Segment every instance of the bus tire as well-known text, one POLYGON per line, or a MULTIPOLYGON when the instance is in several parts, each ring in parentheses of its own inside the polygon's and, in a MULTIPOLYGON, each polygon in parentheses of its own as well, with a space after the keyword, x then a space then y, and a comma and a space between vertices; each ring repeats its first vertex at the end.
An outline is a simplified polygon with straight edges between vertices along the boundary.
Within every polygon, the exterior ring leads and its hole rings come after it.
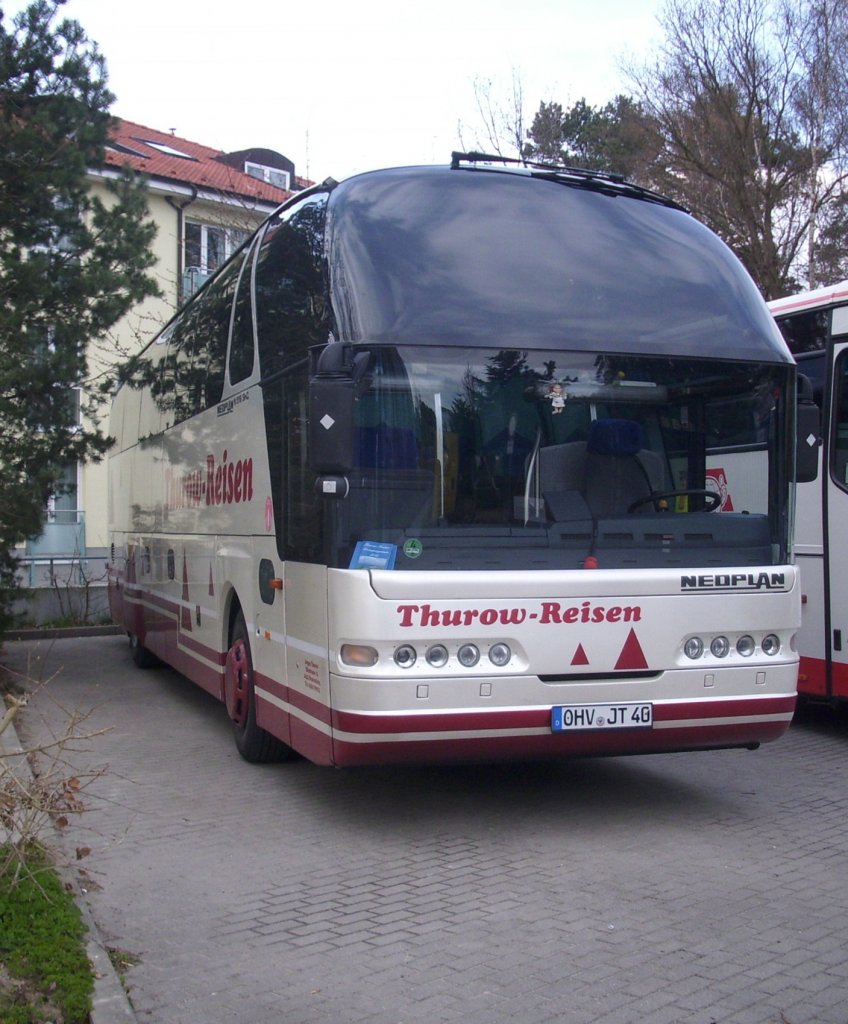
POLYGON ((256 724, 255 708, 256 704, 253 667, 248 633, 243 613, 239 610, 234 623, 225 665, 224 696, 236 746, 242 758, 251 763, 266 763, 285 759, 291 752, 286 745, 256 724))
POLYGON ((158 658, 147 648, 142 644, 136 634, 129 632, 128 636, 132 659, 136 666, 141 669, 149 669, 157 666, 161 664, 158 658))

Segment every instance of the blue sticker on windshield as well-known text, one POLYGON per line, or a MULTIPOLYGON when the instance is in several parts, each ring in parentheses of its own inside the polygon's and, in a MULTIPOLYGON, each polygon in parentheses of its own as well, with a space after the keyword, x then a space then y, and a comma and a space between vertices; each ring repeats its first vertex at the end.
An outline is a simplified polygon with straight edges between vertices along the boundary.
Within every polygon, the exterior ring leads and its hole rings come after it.
POLYGON ((349 568, 388 569, 394 568, 397 552, 397 546, 390 543, 366 541, 358 541, 352 556, 349 568))

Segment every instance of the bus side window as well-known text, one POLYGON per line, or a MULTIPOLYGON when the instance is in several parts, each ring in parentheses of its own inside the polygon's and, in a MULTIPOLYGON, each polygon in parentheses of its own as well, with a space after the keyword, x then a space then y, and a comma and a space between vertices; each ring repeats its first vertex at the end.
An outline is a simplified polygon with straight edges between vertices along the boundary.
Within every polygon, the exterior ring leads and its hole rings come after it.
POLYGON ((843 489, 848 491, 848 349, 838 356, 834 369, 834 379, 832 439, 830 463, 832 479, 843 489))
POLYGON ((278 536, 281 558, 318 563, 322 557, 322 506, 315 492, 315 478, 310 469, 308 454, 308 409, 307 372, 309 347, 327 343, 330 331, 323 258, 323 237, 327 198, 324 193, 303 198, 271 220, 259 244, 254 271, 254 305, 260 373, 263 391, 273 502, 279 515, 278 536), (284 370, 282 382, 275 379, 284 370))
POLYGON ((254 367, 254 354, 255 348, 251 296, 254 256, 257 244, 255 241, 250 248, 242 266, 241 275, 238 281, 233 314, 233 319, 228 368, 230 385, 235 385, 251 377, 254 367))
POLYGON ((150 392, 158 412, 158 425, 160 430, 166 429, 176 422, 176 375, 175 371, 176 359, 173 337, 180 325, 181 318, 177 318, 156 341, 156 357, 149 367, 151 378, 150 392))
POLYGON ((206 354, 204 333, 202 329, 203 303, 196 300, 187 306, 178 320, 169 342, 166 367, 173 380, 173 402, 174 422, 180 422, 198 413, 202 406, 202 393, 206 375, 206 354))
POLYGON ((241 268, 244 261, 244 257, 234 259, 207 288, 205 294, 205 314, 202 330, 208 354, 208 360, 204 385, 203 406, 209 408, 217 405, 221 400, 224 383, 229 330, 234 298, 241 268))
POLYGON ((829 309, 815 309, 783 317, 778 320, 778 326, 791 352, 796 358, 802 354, 822 351, 826 348, 830 333, 831 318, 829 309))
POLYGON ((323 228, 328 196, 323 193, 308 197, 298 204, 282 212, 279 220, 271 222, 260 245, 255 269, 255 306, 261 376, 264 380, 307 356, 309 347, 326 343, 329 333, 328 308, 323 260, 323 228))

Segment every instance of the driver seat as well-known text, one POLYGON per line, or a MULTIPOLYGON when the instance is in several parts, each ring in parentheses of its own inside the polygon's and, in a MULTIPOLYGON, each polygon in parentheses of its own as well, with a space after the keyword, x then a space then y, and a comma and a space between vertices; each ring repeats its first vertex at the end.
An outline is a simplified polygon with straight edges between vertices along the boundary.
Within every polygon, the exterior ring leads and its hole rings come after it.
MULTIPOLYGON (((649 497, 654 489, 646 467, 638 456, 644 448, 644 434, 641 424, 636 421, 620 419, 598 419, 591 423, 587 444, 584 471, 583 494, 594 518, 606 518, 625 515, 634 501, 649 497)), ((647 503, 643 511, 652 511, 652 506, 647 503)))

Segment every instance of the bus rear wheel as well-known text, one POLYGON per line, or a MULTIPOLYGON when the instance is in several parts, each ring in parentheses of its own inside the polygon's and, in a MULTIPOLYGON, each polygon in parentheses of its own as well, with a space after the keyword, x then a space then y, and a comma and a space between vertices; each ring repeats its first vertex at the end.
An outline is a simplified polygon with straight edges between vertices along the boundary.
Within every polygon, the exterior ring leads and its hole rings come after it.
POLYGON ((128 637, 131 654, 132 659, 136 666, 142 669, 147 669, 159 666, 161 663, 157 657, 141 642, 136 634, 129 632, 128 637))
POLYGON ((287 746, 256 724, 256 703, 253 667, 248 633, 243 613, 239 611, 234 624, 225 663, 224 695, 226 707, 231 721, 236 746, 241 756, 247 761, 253 763, 264 763, 285 759, 291 752, 287 746))

